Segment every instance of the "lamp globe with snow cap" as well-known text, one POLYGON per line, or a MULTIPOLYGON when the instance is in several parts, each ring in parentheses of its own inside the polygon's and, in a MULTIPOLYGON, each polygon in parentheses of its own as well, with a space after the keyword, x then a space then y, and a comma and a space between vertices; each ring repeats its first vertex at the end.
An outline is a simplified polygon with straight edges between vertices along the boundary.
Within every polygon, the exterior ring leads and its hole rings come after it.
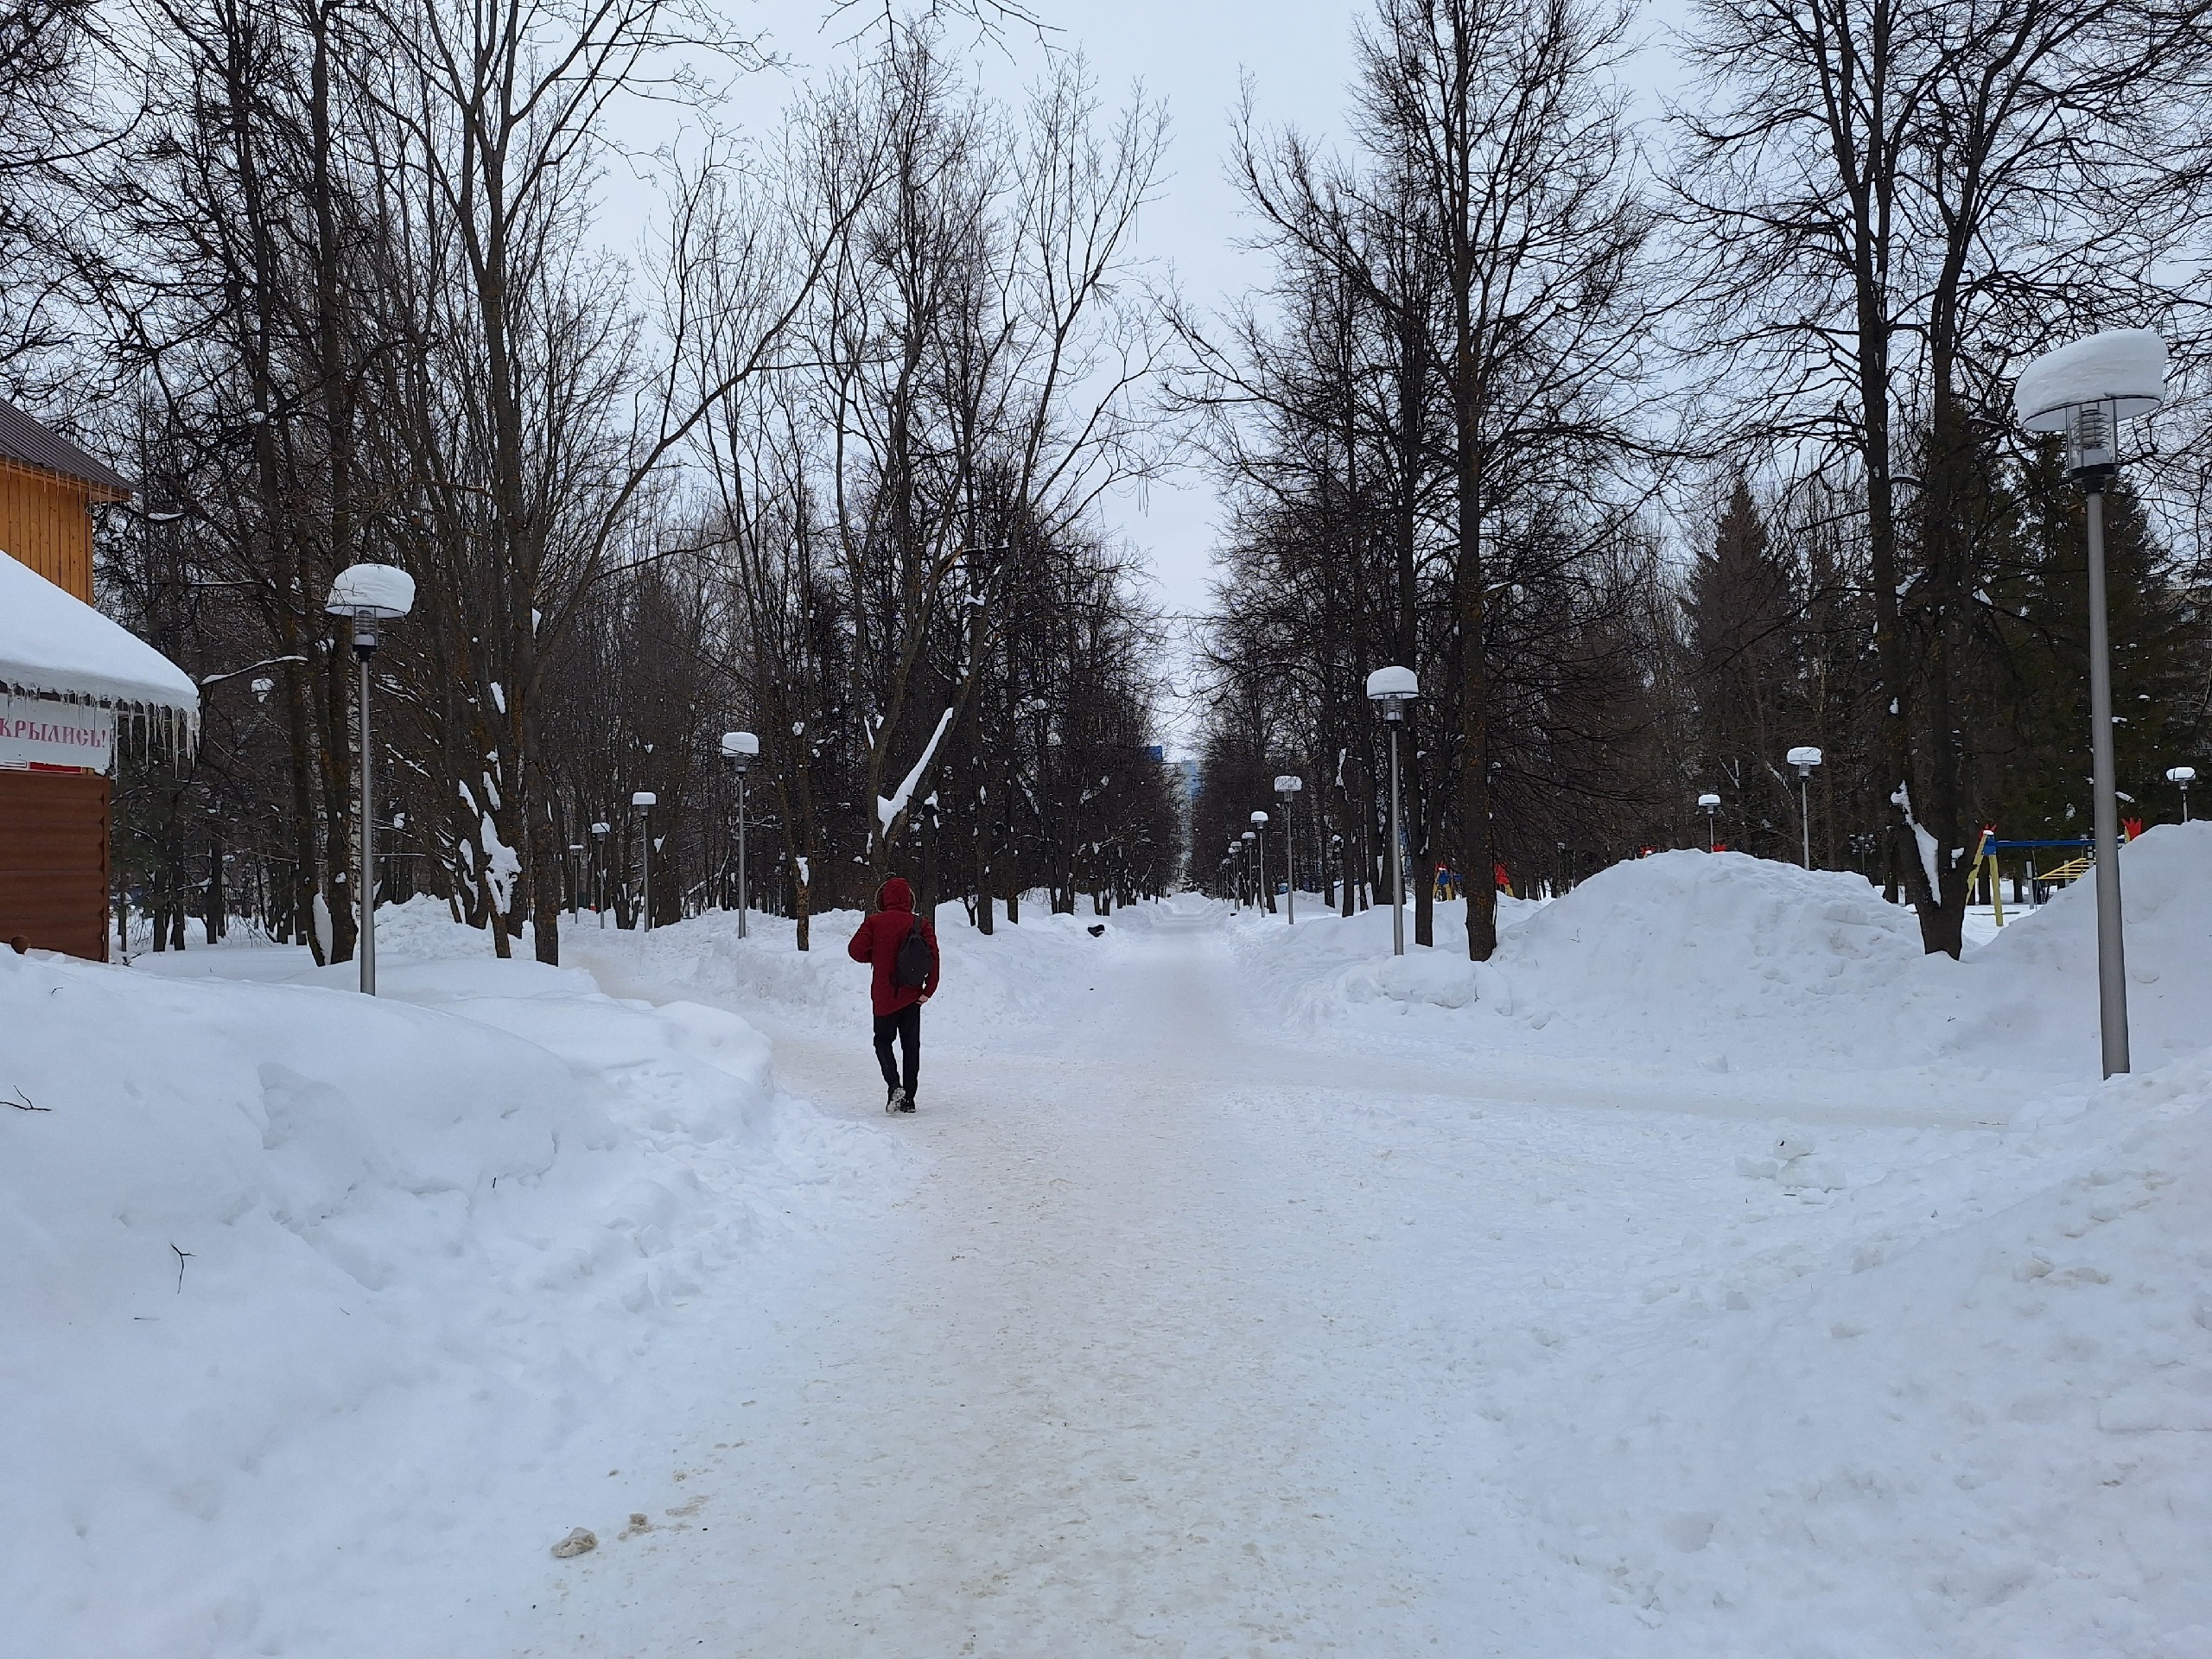
POLYGON ((360 764, 359 859, 356 899, 359 919, 358 957, 360 991, 376 995, 373 787, 370 660, 380 643, 383 626, 410 613, 416 596, 415 581, 405 570, 389 564, 356 563, 341 571, 333 583, 326 605, 327 613, 351 620, 351 643, 357 658, 360 764))
POLYGON ((1260 907, 1263 912, 1272 908, 1272 897, 1265 873, 1264 834, 1270 816, 1265 811, 1255 810, 1249 816, 1254 830, 1252 836, 1255 861, 1255 876, 1260 893, 1260 907))
POLYGON ((1297 891, 1295 838, 1293 809, 1296 798, 1302 791, 1302 779, 1294 774, 1279 774, 1274 779, 1274 788, 1282 804, 1286 872, 1286 909, 1287 925, 1295 925, 1295 895, 1297 891))
POLYGON ((2167 780, 2177 785, 2181 797, 2182 822, 2190 822, 2188 802, 2188 790, 2196 779, 2196 773, 2194 767, 2183 765, 2168 768, 2164 774, 2167 780))
POLYGON ((2118 424, 2153 413, 2167 402, 2167 352, 2163 340, 2151 329, 2105 331, 2059 347, 2028 363, 2015 385, 2014 409, 2024 430, 2063 436, 2067 472, 2084 494, 2087 518, 2088 639, 2093 771, 2093 820, 2102 1071, 2105 1077, 2130 1071, 2104 544, 2103 493, 2118 474, 2118 424))
POLYGON ((1698 795, 1696 803, 1699 809, 1704 811, 1708 819, 1708 852, 1717 851, 1716 814, 1721 804, 1721 797, 1716 793, 1708 791, 1698 795))
POLYGON ((751 765, 760 753, 759 736, 750 731, 731 731, 722 734, 719 751, 737 775, 739 793, 738 823, 738 935, 741 940, 748 937, 749 895, 747 875, 747 774, 751 765))
POLYGON ((1371 671, 1366 681, 1366 694, 1385 722, 1389 734, 1390 765, 1389 835, 1394 955, 1404 955, 1403 903, 1405 885, 1401 829, 1399 730, 1405 719, 1406 706, 1420 696, 1418 679, 1413 669, 1390 664, 1371 671))
POLYGON ((648 791, 638 791, 632 795, 631 804, 640 826, 641 878, 640 929, 650 931, 652 925, 651 885, 652 841, 651 832, 651 814, 657 803, 657 793, 648 791))

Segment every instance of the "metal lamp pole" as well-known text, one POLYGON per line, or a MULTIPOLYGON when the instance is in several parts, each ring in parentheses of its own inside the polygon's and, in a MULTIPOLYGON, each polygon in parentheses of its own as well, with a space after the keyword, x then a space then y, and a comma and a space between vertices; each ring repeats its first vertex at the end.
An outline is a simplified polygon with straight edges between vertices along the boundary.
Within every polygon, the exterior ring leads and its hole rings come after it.
POLYGON ((2084 494, 2087 518, 2094 855, 2102 1075, 2107 1077, 2131 1071, 2126 1005, 2103 521, 2103 493, 2117 474, 2116 426, 2122 420, 2151 414, 2166 402, 2166 351, 2163 341, 2148 329, 2101 333, 2045 354, 2026 365, 2015 387, 2015 408, 2026 430, 2063 434, 2069 474, 2084 494))
POLYGON ((1809 872, 1811 868, 1809 827, 1808 781, 1814 769, 1822 763, 1822 752, 1819 747, 1807 746, 1790 748, 1785 757, 1788 763, 1796 768, 1800 787, 1803 868, 1809 872))
POLYGON ((1389 824, 1394 956, 1404 955, 1403 909, 1404 906, 1403 853, 1400 825, 1401 806, 1399 732, 1405 717, 1405 704, 1419 696, 1418 678, 1412 669, 1394 665, 1376 670, 1368 677, 1366 692, 1386 723, 1389 738, 1389 824))
POLYGON ((739 791, 738 935, 741 940, 748 937, 749 889, 747 880, 747 775, 750 766, 760 752, 759 738, 751 732, 738 731, 723 734, 721 742, 721 753, 736 772, 739 791))
POLYGON ((380 642, 380 625, 403 618, 411 610, 415 594, 414 580, 404 571, 391 565, 366 563, 350 566, 334 581, 326 607, 327 613, 352 620, 352 644, 357 658, 360 760, 358 887, 359 933, 357 952, 361 993, 376 995, 373 753, 371 707, 371 660, 380 642))
POLYGON ((1278 775, 1274 779, 1274 788, 1282 803, 1287 867, 1287 925, 1294 925, 1296 889, 1294 818, 1293 809, 1295 797, 1302 789, 1302 780, 1295 775, 1278 775))
POLYGON ((1697 797, 1697 804, 1708 817, 1708 853, 1717 851, 1716 813, 1722 798, 1716 793, 1706 792, 1697 797))
POLYGON ((2168 780, 2177 785, 2180 791, 2182 822, 2185 823, 2190 822, 2188 798, 2189 786, 2195 781, 2196 774, 2194 767, 2181 766, 2168 769, 2165 774, 2168 780))
POLYGON ((594 880, 595 904, 600 928, 603 931, 606 925, 607 893, 606 841, 611 831, 611 824, 602 821, 594 823, 589 827, 594 846, 594 880))
POLYGON ((1249 817, 1254 828, 1253 838, 1256 878, 1260 891, 1260 904, 1262 913, 1271 907, 1273 895, 1266 877, 1264 850, 1264 833, 1269 817, 1264 810, 1255 810, 1249 817))
POLYGON ((651 894, 652 859, 651 811, 657 804, 657 795, 652 791, 638 791, 632 797, 632 804, 639 823, 641 842, 642 877, 642 901, 640 917, 640 931, 651 931, 652 925, 651 894))

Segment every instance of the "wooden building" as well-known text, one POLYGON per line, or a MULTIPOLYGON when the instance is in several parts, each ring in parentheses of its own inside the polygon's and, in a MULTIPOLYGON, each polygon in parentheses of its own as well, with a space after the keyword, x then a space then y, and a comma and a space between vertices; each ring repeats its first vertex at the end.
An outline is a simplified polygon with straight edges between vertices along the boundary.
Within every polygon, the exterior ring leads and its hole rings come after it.
POLYGON ((199 698, 194 681, 159 652, 93 608, 92 507, 130 499, 131 486, 116 473, 12 406, 0 401, 0 942, 18 949, 49 949, 100 961, 106 958, 109 906, 110 786, 119 716, 168 741, 188 744, 195 731, 199 698))

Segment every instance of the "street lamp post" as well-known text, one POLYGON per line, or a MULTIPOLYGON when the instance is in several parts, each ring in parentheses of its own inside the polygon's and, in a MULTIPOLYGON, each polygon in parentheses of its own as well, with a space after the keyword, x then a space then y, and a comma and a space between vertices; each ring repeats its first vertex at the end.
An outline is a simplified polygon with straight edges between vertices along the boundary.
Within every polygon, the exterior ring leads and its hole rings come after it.
POLYGON ((568 849, 571 867, 571 915, 572 922, 579 917, 585 864, 584 855, 586 849, 582 843, 571 843, 568 849))
POLYGON ((760 751, 758 736, 747 731, 725 732, 721 741, 721 753, 737 774, 739 792, 738 935, 741 940, 748 937, 749 891, 747 882, 747 775, 750 766, 760 751))
POLYGON ((2150 415, 2166 402, 2167 353, 2162 339, 2150 330, 2119 330, 2094 334, 2038 357, 2022 371, 2015 388, 2015 410, 2028 431, 2063 434, 2069 474, 2084 493, 2088 534, 2088 589, 2093 763, 2093 810, 2102 1072, 2106 1077, 2131 1071, 2127 1022, 2103 524, 2103 492, 2117 474, 2117 425, 2123 420, 2150 415))
POLYGON ((380 641, 381 626, 409 614, 415 598, 415 582, 406 571, 390 565, 361 563, 347 568, 334 581, 326 607, 328 613, 352 619, 352 643, 359 664, 358 687, 360 755, 359 885, 356 899, 359 919, 358 953, 360 992, 376 995, 373 782, 373 754, 371 718, 371 659, 380 641))
POLYGON ((1708 852, 1717 851, 1716 813, 1722 799, 1717 793, 1705 792, 1697 797, 1697 806, 1705 812, 1708 819, 1708 852))
POLYGON ((1255 875, 1260 894, 1260 907, 1263 915, 1271 906, 1272 894, 1266 877, 1264 851, 1264 834, 1269 816, 1263 810, 1255 810, 1249 817, 1255 830, 1251 834, 1255 861, 1255 875))
POLYGON ((1404 955, 1403 902, 1404 899, 1403 860, 1401 830, 1399 730, 1405 718, 1405 705, 1419 696, 1418 680, 1414 670, 1394 665, 1377 669, 1368 676, 1365 692, 1387 725, 1389 737, 1389 827, 1393 919, 1393 955, 1404 955))
POLYGON ((611 832, 611 824, 603 821, 594 823, 589 828, 594 846, 594 857, 595 903, 600 927, 604 930, 606 924, 606 842, 611 832))
POLYGON ((642 863, 640 931, 651 931, 652 921, 651 898, 652 855, 651 813, 657 802, 655 792, 640 791, 632 794, 632 804, 639 823, 642 863))
POLYGON ((1282 801, 1287 872, 1287 924, 1294 925, 1296 890, 1294 821, 1293 810, 1294 798, 1302 790, 1302 779, 1295 775, 1278 775, 1274 781, 1275 791, 1282 801))
POLYGON ((1810 850, 1808 783, 1813 770, 1822 763, 1822 751, 1817 747, 1803 746, 1789 749, 1785 758, 1788 763, 1796 769, 1800 789, 1803 868, 1811 869, 1810 850))
POLYGON ((2181 797, 2182 821, 2185 823, 2190 821, 2188 800, 2188 791, 2196 776, 2194 767, 2180 766, 2168 769, 2165 774, 2166 779, 2178 786, 2181 797))

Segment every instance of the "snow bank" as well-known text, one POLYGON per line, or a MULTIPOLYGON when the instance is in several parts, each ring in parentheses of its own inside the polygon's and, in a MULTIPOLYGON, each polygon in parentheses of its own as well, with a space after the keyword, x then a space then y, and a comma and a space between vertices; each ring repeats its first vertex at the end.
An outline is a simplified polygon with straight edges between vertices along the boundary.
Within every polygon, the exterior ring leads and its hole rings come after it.
MULTIPOLYGON (((2094 881, 2073 883, 2032 914, 2002 929, 1948 971, 1964 988, 1965 1004, 1955 1029, 1935 1039, 1942 1052, 1969 1058, 2001 1051, 2047 1068, 2094 1077, 2099 1049, 2094 881)), ((2145 1072, 2212 1044, 2212 822, 2156 826, 2122 848, 2120 857, 2132 1057, 2135 1071, 2145 1072)), ((1950 965, 1929 963, 1935 977, 1950 965)))
POLYGON ((1510 1432, 1525 1450, 1518 1473, 1558 1556, 1666 1634, 1650 1650, 1844 1659, 1862 1654, 2117 1655, 2177 1659, 2212 1652, 2212 1583, 2202 1572, 2202 1545, 2212 1516, 2212 1306, 2202 1287, 2212 1252, 2211 1060, 2202 1057, 2098 1090, 2093 1112, 1895 1173, 1790 1219, 1749 1184, 1737 1236, 1692 1240, 1646 1271, 1644 1325, 1571 1340, 1510 1432))
MULTIPOLYGON (((766 1042, 736 1016, 705 1008, 639 1009, 605 998, 582 973, 499 962, 391 963, 383 999, 311 987, 170 978, 42 957, 0 957, 0 1167, 1 1482, 11 1516, 0 1589, 20 1650, 41 1654, 489 1651, 499 1607, 480 1590, 543 1578, 548 1546, 574 1522, 620 1523, 569 1503, 582 1474, 603 1483, 605 1458, 572 1443, 641 1378, 639 1354, 677 1335, 735 1258, 757 1262, 794 1231, 792 1192, 836 1193, 840 1178, 885 1170, 836 1125, 769 1090, 766 1042)), ((193 968, 305 953, 192 951, 162 964, 193 968)))
MULTIPOLYGON (((1677 851, 1614 865, 1548 905, 1501 907, 1501 944, 1491 963, 1472 965, 1460 956, 1458 907, 1439 919, 1440 948, 1390 958, 1387 912, 1302 920, 1296 929, 1244 928, 1235 937, 1276 1001, 1319 1020, 1357 1010, 1452 1012, 1451 1036, 1480 1045, 1725 1072, 1822 1066, 1974 1065, 2094 1077, 2097 1039, 2093 888, 2081 882, 1955 961, 1923 955, 1916 919, 1852 874, 1815 871, 1738 855, 1677 851)), ((2201 1050, 2212 1035, 2212 823, 2153 828, 2123 850, 2131 1020, 2139 1071, 2201 1050)))

